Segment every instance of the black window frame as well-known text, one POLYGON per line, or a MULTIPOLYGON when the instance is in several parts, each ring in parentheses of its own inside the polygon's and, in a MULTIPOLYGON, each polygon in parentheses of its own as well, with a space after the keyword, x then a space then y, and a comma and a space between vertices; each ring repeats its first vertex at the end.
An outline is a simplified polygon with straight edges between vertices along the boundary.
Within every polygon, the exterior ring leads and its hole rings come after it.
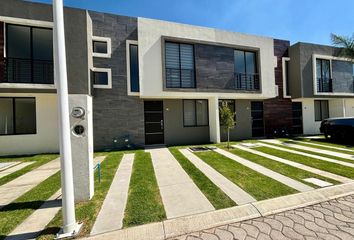
POLYGON ((187 128, 190 127, 205 127, 209 126, 209 103, 208 99, 183 99, 182 104, 183 122, 183 127, 187 128), (185 125, 185 111, 184 102, 186 101, 194 101, 195 107, 195 112, 194 110, 195 118, 195 125, 185 125), (197 104, 195 103, 198 101, 206 101, 207 105, 207 124, 205 125, 198 125, 197 114, 197 107, 196 109, 197 104))
POLYGON ((6 136, 23 135, 33 135, 37 134, 37 107, 36 98, 34 97, 0 97, 0 99, 12 99, 12 103, 13 119, 13 132, 15 133, 9 134, 1 134, 0 132, 0 136, 6 136), (17 133, 16 130, 16 107, 15 100, 18 99, 33 99, 35 104, 34 103, 35 117, 35 131, 32 133, 17 133))
MULTIPOLYGON (((233 110, 234 115, 234 119, 236 122, 236 100, 232 99, 220 99, 218 100, 219 110, 222 106, 222 103, 225 102, 232 102, 233 104, 233 109, 230 109, 230 106, 229 108, 232 112, 233 110), (221 103, 221 107, 220 105, 221 103)), ((219 120, 220 118, 220 110, 219 112, 219 120)), ((220 125, 221 126, 222 126, 221 122, 220 125)))
POLYGON ((316 71, 316 91, 322 93, 333 92, 332 75, 332 66, 331 61, 330 59, 320 58, 316 58, 315 73, 316 71), (324 78, 324 72, 323 70, 324 66, 324 62, 328 62, 329 70, 329 78, 327 79, 324 78), (324 87, 320 85, 327 81, 328 81, 328 89, 329 90, 325 91, 327 89, 321 89, 324 87), (318 76, 317 65, 318 60, 320 63, 320 68, 321 76, 318 76))
POLYGON ((164 42, 164 66, 165 86, 166 88, 179 89, 179 88, 186 89, 193 89, 197 88, 196 73, 196 64, 195 57, 196 53, 195 48, 195 44, 193 43, 183 42, 171 41, 167 40, 165 41, 164 42), (180 83, 179 87, 169 87, 167 83, 167 75, 166 58, 167 60, 166 53, 166 45, 167 43, 178 44, 179 60, 179 70, 180 72, 179 77, 180 83), (193 74, 193 78, 194 82, 193 83, 193 87, 183 87, 182 84, 182 70, 192 70, 190 69, 182 69, 181 66, 181 50, 180 46, 181 44, 188 45, 192 46, 193 50, 193 70, 192 68, 193 74))
POLYGON ((137 59, 138 65, 137 69, 138 69, 137 75, 138 79, 137 87, 137 91, 133 90, 132 87, 133 86, 132 81, 132 61, 131 46, 136 46, 138 49, 138 44, 129 43, 131 44, 127 45, 129 46, 129 68, 130 74, 129 72, 130 80, 129 78, 130 84, 130 92, 135 93, 139 93, 140 91, 140 81, 139 83, 140 77, 139 60, 139 53, 137 49, 137 59))
MULTIPOLYGON (((30 61, 31 65, 31 80, 30 84, 54 84, 54 65, 53 67, 54 61, 54 51, 52 47, 52 51, 53 59, 50 61, 46 60, 36 59, 34 58, 33 49, 33 29, 42 29, 51 30, 53 34, 54 28, 36 26, 26 25, 11 23, 4 23, 5 27, 5 33, 4 31, 5 39, 5 53, 4 57, 5 59, 9 59, 8 52, 9 54, 8 46, 9 42, 10 42, 8 38, 8 26, 10 25, 15 26, 26 27, 30 28, 30 58, 23 58, 23 60, 27 60, 30 61), (47 83, 43 83, 34 81, 34 61, 44 61, 49 62, 52 64, 53 68, 53 74, 52 81, 47 83)), ((11 83, 17 83, 26 84, 26 82, 8 82, 11 83)), ((53 45, 54 43, 54 38, 52 43, 53 45)))
POLYGON ((254 65, 255 69, 255 73, 253 74, 259 74, 258 63, 258 51, 247 50, 243 49, 234 49, 234 55, 235 55, 235 51, 239 51, 243 52, 243 55, 245 66, 244 72, 237 72, 236 69, 235 65, 236 67, 235 56, 234 58, 234 73, 238 73, 247 74, 247 70, 246 57, 246 53, 251 53, 255 54, 255 63, 254 61, 255 67, 254 65))
POLYGON ((315 122, 320 122, 330 117, 329 114, 329 101, 327 100, 314 100, 314 108, 315 122), (323 117, 323 111, 322 106, 323 108, 322 102, 326 102, 327 110, 327 117, 323 117), (317 118, 316 113, 316 102, 319 102, 320 119, 317 118))

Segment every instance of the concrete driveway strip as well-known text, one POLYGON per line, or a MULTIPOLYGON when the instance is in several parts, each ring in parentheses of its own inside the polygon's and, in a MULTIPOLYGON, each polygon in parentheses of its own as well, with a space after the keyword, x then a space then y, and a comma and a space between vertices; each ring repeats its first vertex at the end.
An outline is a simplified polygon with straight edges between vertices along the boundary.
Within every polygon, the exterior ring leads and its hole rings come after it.
POLYGON ((129 187, 134 159, 134 154, 124 154, 124 155, 118 168, 115 175, 109 190, 104 201, 101 209, 98 215, 93 227, 91 231, 91 235, 93 235, 111 231, 121 229, 123 224, 124 213, 127 201, 129 187))
POLYGON ((271 178, 286 185, 299 191, 303 192, 315 189, 311 187, 293 179, 273 171, 253 162, 250 161, 237 156, 227 151, 217 148, 214 151, 227 157, 251 169, 271 178))
MULTIPOLYGON (((326 177, 344 183, 352 182, 353 180, 350 179, 342 176, 331 173, 314 168, 305 165, 300 163, 295 162, 275 156, 268 154, 252 149, 238 145, 233 145, 232 147, 240 149, 263 157, 289 165, 306 171, 326 177)), ((259 145, 268 147, 268 145, 260 143, 259 144, 259 145)))
POLYGON ((303 144, 315 146, 328 148, 331 149, 340 150, 344 151, 353 152, 354 155, 354 149, 344 148, 332 146, 323 144, 310 142, 306 141, 293 141, 297 143, 301 143, 303 144))
POLYGON ((31 239, 35 239, 45 228, 48 224, 55 216, 61 208, 61 190, 59 190, 46 201, 42 204, 40 208, 35 211, 23 222, 14 229, 4 240, 14 240, 31 239))
POLYGON ((10 203, 40 183, 60 170, 60 159, 58 158, 51 161, 25 174, 24 174, 17 178, 1 186, 0 187, 0 208, 1 208, 10 203))
POLYGON ((6 169, 0 172, 0 178, 4 177, 17 171, 20 170, 25 167, 34 163, 35 162, 22 162, 24 163, 20 163, 14 166, 9 167, 11 168, 6 168, 6 169))
POLYGON ((217 171, 211 167, 202 160, 187 149, 181 149, 180 152, 194 165, 203 173, 217 186, 227 195, 234 201, 239 205, 241 205, 252 202, 257 201, 253 197, 235 184, 226 178, 221 174, 217 171))
POLYGON ((146 149, 151 155, 155 173, 166 213, 168 219, 200 213, 215 210, 212 205, 190 178, 167 148, 146 149))
POLYGON ((280 143, 272 142, 271 142, 267 140, 259 140, 267 144, 264 146, 278 150, 287 152, 295 154, 309 157, 317 159, 342 165, 354 168, 354 164, 347 162, 342 161, 329 158, 303 152, 290 149, 282 147, 280 146, 285 146, 280 143), (279 146, 279 147, 274 145, 268 144, 266 143, 271 143, 278 144, 279 146))
POLYGON ((276 140, 270 140, 271 143, 281 144, 285 146, 287 146, 298 149, 302 150, 309 151, 317 153, 326 154, 326 155, 338 157, 346 159, 353 160, 354 162, 354 155, 337 152, 310 147, 305 146, 296 144, 287 143, 276 140))

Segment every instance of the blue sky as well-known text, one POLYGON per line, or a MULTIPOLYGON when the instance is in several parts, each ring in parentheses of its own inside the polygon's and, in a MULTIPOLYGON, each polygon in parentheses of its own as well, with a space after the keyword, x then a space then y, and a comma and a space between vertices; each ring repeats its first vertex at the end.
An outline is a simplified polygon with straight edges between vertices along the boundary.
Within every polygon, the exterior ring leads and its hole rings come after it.
MULTIPOLYGON (((64 0, 64 5, 98 11, 131 16, 138 16, 196 25, 210 27, 283 39, 287 39, 294 43, 299 41, 323 44, 331 44, 330 39, 330 33, 351 36, 354 32, 354 0, 174 0, 64 0)), ((51 3, 51 0, 34 0, 37 2, 42 2, 51 3)))

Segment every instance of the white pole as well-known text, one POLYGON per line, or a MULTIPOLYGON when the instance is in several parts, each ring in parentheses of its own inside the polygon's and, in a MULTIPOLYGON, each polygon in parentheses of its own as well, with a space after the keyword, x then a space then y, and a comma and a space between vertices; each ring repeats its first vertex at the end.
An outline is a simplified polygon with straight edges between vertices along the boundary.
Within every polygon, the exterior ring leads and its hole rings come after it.
POLYGON ((69 105, 67 79, 66 56, 65 41, 63 7, 63 0, 53 0, 53 14, 54 30, 53 34, 54 44, 54 68, 58 99, 59 135, 60 148, 61 170, 62 203, 63 223, 62 235, 74 235, 78 227, 75 217, 74 192, 73 179, 72 160, 69 111, 69 105))

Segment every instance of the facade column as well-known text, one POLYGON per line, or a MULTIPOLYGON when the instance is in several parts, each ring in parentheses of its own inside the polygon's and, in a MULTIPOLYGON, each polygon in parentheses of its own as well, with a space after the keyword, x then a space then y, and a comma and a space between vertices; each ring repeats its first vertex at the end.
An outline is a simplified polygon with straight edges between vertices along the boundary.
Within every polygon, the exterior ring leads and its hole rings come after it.
POLYGON ((214 97, 208 99, 209 111, 209 128, 210 142, 215 143, 220 143, 220 133, 219 114, 218 98, 214 97))

